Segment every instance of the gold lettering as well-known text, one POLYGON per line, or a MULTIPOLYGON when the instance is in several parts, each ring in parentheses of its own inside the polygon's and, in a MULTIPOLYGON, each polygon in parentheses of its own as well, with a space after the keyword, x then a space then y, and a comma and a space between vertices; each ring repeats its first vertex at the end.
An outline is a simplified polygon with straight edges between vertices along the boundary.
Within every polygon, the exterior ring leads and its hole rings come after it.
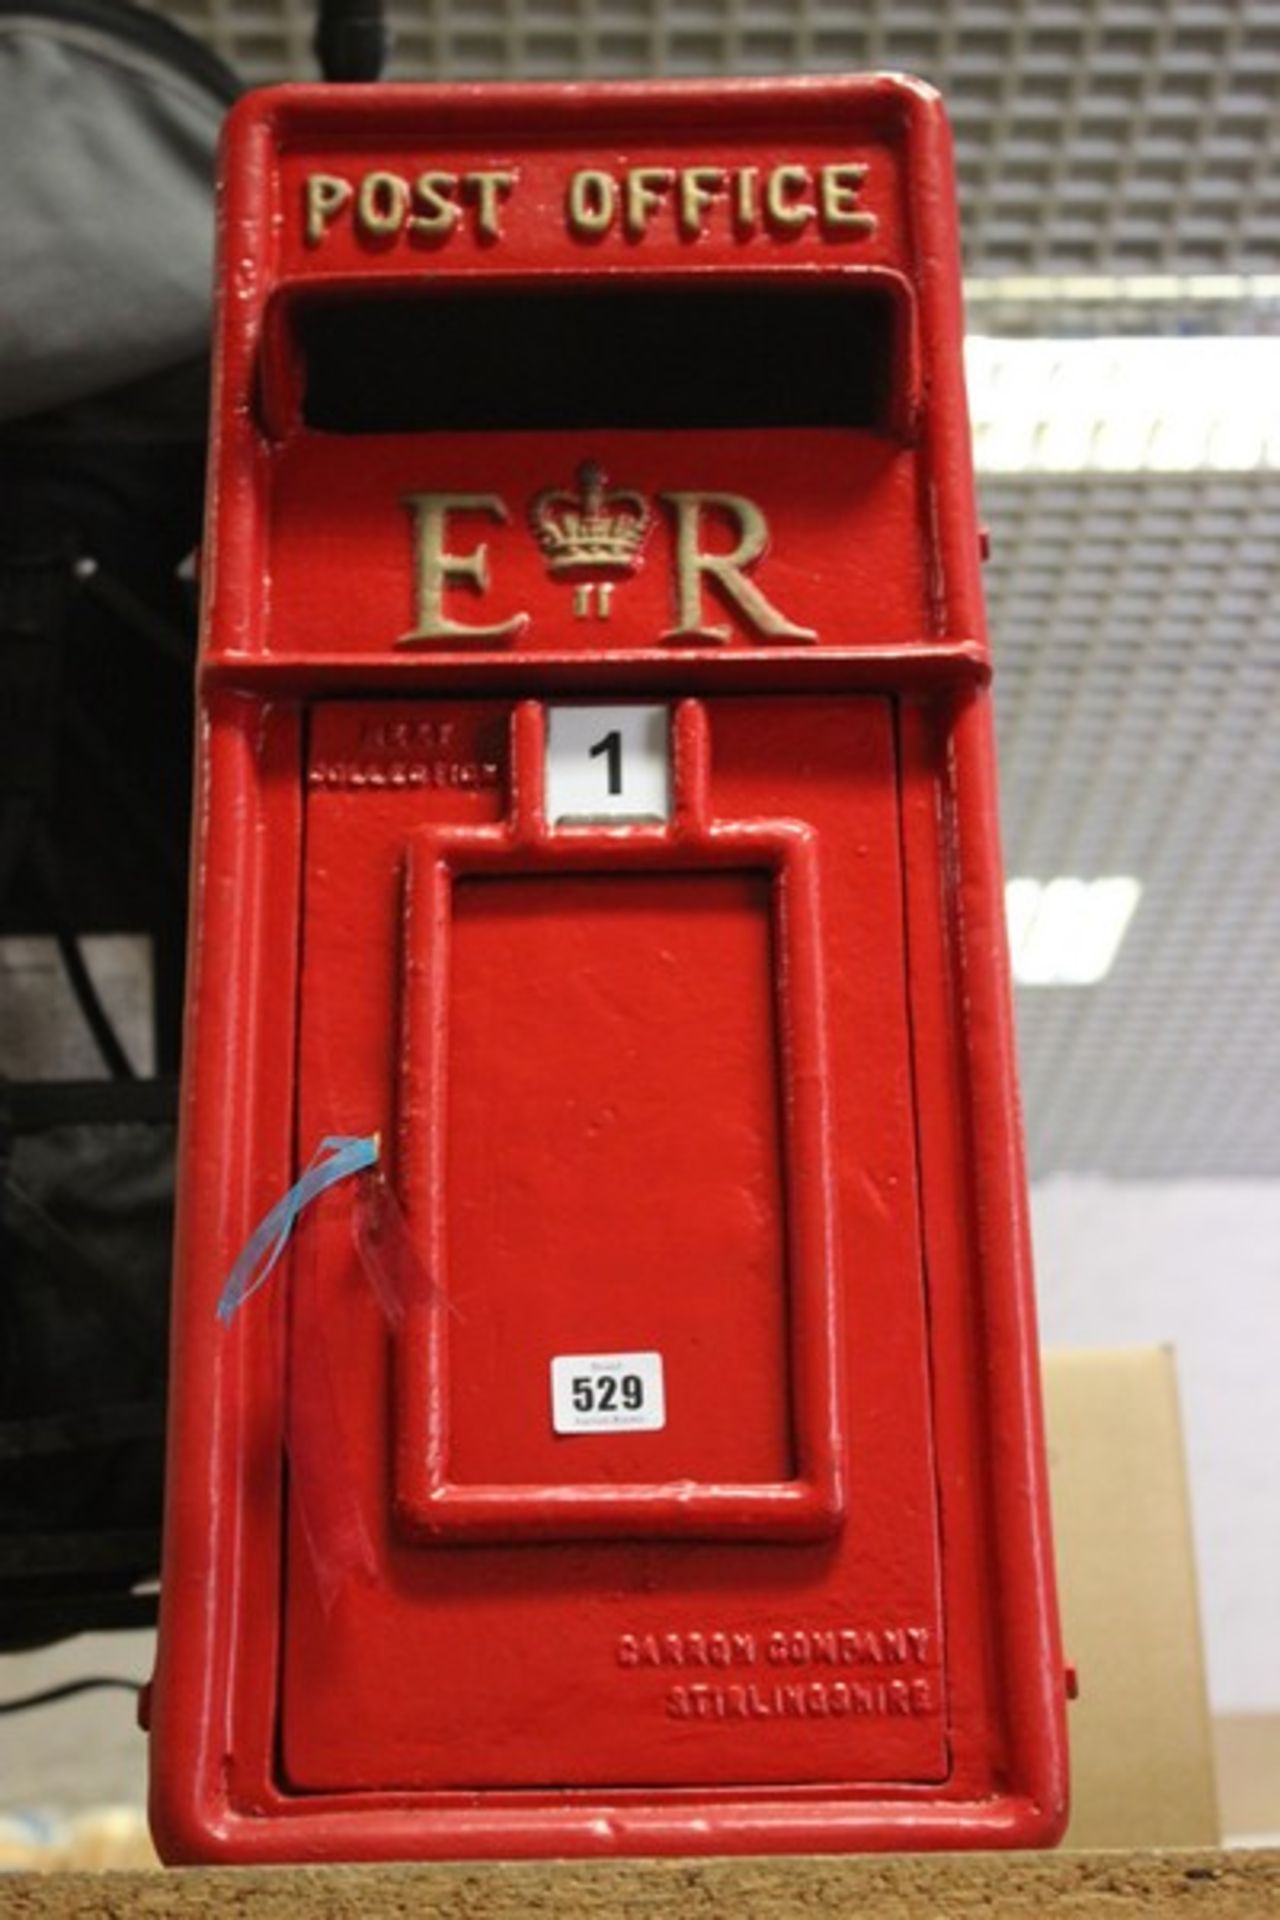
MULTIPOLYGON (((671 492, 658 497, 675 511, 678 625, 662 635, 665 640, 684 641, 704 639, 725 642, 733 638, 730 627, 702 623, 702 585, 704 577, 715 584, 723 595, 760 633, 770 637, 815 641, 818 633, 791 623, 745 575, 745 570, 759 560, 767 550, 769 534, 765 516, 757 505, 742 495, 711 492, 671 492), (722 554, 704 552, 701 543, 702 517, 705 509, 715 510, 737 524, 738 542, 731 552, 722 554)), ((785 1651, 775 1655, 772 1641, 769 1658, 786 1658, 785 1651)))
POLYGON ((450 172, 428 171, 418 176, 413 185, 413 212, 408 223, 411 232, 432 236, 445 235, 453 230, 461 216, 459 208, 452 198, 458 184, 456 175, 450 172))
POLYGON ((375 237, 386 237, 396 233, 402 228, 408 211, 410 194, 409 183, 400 176, 390 172, 374 171, 363 176, 359 191, 356 210, 356 223, 366 233, 375 237))
POLYGON ((815 216, 815 209, 811 202, 796 200, 795 196, 806 191, 810 183, 808 168, 797 164, 784 164, 774 168, 768 176, 765 185, 765 206, 768 217, 774 224, 793 231, 799 231, 815 216))
POLYGON ((508 196, 515 185, 516 175, 510 171, 498 170, 482 171, 478 170, 465 175, 464 190, 476 203, 476 231, 485 240, 495 241, 500 238, 499 207, 500 200, 508 196))
POLYGON ((482 542, 465 555, 446 550, 448 515, 467 512, 481 514, 503 525, 510 519, 501 497, 491 494, 420 493, 407 496, 404 502, 413 517, 416 576, 416 621, 413 631, 400 637, 398 644, 407 645, 451 637, 466 639, 513 637, 528 624, 528 614, 521 612, 504 621, 486 625, 464 624, 448 617, 444 609, 444 593, 447 585, 467 583, 484 593, 489 585, 488 547, 482 542))
POLYGON ((617 203, 617 183, 610 174, 594 170, 580 170, 571 176, 568 195, 568 223, 571 231, 580 237, 595 237, 607 231, 615 216, 617 203))
POLYGON ((629 170, 626 177, 624 229, 632 238, 641 238, 645 233, 650 215, 662 205, 665 193, 675 180, 675 171, 668 167, 640 167, 629 170))
POLYGON ((678 224, 681 234, 687 238, 697 238, 705 230, 704 215, 724 186, 725 174, 722 168, 707 166, 696 166, 682 169, 679 174, 678 224))
POLYGON ((843 163, 822 166, 819 172, 819 198, 820 220, 823 228, 865 233, 874 231, 877 223, 875 216, 863 210, 858 203, 858 194, 869 170, 864 164, 843 163))
POLYGON ((737 171, 734 177, 733 216, 735 224, 741 231, 748 233, 754 231, 758 216, 758 169, 753 166, 747 166, 737 171))
POLYGON ((317 246, 322 242, 333 219, 352 199, 354 190, 350 182, 340 177, 324 173, 312 173, 307 176, 305 184, 305 214, 304 227, 306 243, 310 246, 317 246))

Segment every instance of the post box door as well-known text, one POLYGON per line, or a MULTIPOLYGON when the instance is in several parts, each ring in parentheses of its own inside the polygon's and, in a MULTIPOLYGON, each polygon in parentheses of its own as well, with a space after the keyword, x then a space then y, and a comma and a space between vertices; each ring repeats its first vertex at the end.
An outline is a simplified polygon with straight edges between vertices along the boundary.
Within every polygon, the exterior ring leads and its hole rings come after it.
POLYGON ((347 1574, 295 1475, 290 1480, 280 1748, 284 1779, 295 1791, 928 1782, 948 1771, 936 1506, 905 985, 894 703, 879 696, 605 700, 322 702, 309 725, 298 1142, 376 1130, 405 1219, 398 1305, 390 1321, 362 1254, 349 1190, 325 1195, 297 1241, 290 1304, 290 1400, 326 1384, 335 1432, 328 1462, 367 1532, 377 1577, 347 1574))

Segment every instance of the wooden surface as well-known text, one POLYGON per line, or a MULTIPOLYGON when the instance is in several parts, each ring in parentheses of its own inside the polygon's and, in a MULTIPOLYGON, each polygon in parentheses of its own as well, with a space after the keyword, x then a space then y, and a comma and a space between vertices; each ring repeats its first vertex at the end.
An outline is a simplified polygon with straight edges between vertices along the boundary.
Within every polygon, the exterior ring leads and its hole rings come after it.
POLYGON ((1234 1920, 1280 1913, 1280 1850, 1226 1853, 1207 1851, 1036 1855, 876 1856, 836 1859, 490 1865, 15 1875, 0 1880, 0 1911, 6 1920, 152 1920, 250 1911, 265 1920, 304 1914, 320 1920, 582 1920, 661 1920, 683 1913, 709 1920, 822 1920, 875 1914, 878 1920, 947 1920, 954 1915, 994 1920, 1078 1916, 1083 1920, 1127 1920, 1128 1916, 1170 1913, 1182 1920, 1234 1920))

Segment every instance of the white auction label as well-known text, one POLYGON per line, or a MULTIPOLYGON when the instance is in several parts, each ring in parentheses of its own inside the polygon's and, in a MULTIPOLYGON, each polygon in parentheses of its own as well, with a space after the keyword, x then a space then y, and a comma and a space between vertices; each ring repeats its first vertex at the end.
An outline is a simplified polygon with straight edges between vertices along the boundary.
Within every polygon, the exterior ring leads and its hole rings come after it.
POLYGON ((616 1354, 561 1355, 551 1361, 551 1387, 553 1430, 560 1434, 625 1430, 659 1430, 665 1426, 665 1401, 662 1356, 658 1351, 616 1354))

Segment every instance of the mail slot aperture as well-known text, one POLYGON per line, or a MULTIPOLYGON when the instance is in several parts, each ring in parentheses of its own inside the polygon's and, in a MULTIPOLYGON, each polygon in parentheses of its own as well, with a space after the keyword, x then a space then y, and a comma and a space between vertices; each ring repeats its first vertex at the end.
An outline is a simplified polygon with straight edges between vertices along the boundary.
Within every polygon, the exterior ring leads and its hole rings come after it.
POLYGON ((910 291, 896 281, 844 273, 819 291, 806 284, 807 276, 776 275, 765 285, 656 285, 642 277, 632 286, 597 286, 585 275, 574 288, 437 289, 425 297, 409 291, 305 301, 293 321, 302 423, 313 430, 343 433, 396 433, 847 426, 897 433, 910 412, 910 291))

